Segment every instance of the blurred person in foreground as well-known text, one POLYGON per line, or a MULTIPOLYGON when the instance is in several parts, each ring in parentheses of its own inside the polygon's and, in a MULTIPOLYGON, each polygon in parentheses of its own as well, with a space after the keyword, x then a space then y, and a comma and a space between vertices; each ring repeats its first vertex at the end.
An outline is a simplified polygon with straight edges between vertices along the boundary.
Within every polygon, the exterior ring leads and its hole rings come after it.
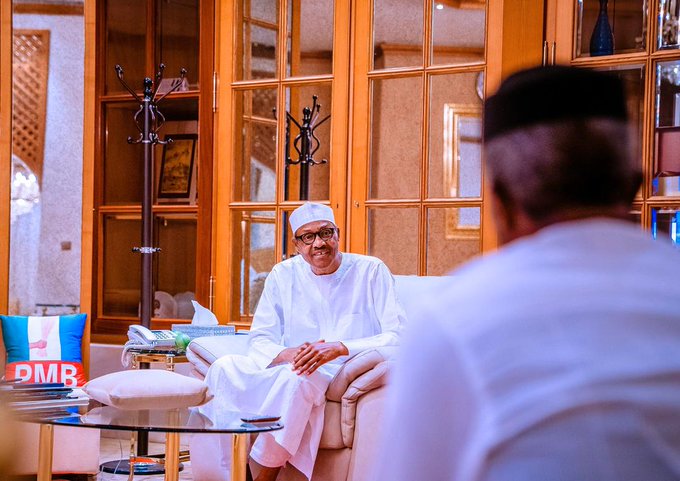
POLYGON ((17 447, 23 440, 24 434, 20 424, 15 418, 16 413, 11 410, 8 397, 5 392, 0 392, 0 481, 11 481, 17 477, 12 475, 16 470, 17 447))
POLYGON ((393 481, 432 480, 481 481, 668 481, 680 479, 680 266, 679 253, 669 244, 655 240, 629 219, 631 203, 641 183, 640 162, 634 158, 622 84, 614 75, 582 69, 555 66, 522 71, 508 78, 485 104, 484 131, 485 162, 493 192, 493 208, 501 249, 457 270, 448 287, 437 289, 423 306, 421 329, 406 336, 390 396, 389 423, 381 460, 381 478, 393 481))

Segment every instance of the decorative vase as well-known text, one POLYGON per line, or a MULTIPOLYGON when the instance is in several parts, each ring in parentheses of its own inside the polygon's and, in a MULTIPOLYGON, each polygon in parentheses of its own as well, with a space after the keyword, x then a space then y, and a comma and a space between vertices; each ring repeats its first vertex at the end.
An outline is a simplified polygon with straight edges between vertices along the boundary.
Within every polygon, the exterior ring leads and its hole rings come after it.
POLYGON ((590 41, 590 56, 596 56, 609 55, 613 54, 614 48, 614 40, 612 31, 608 20, 607 7, 608 0, 599 0, 600 6, 599 13, 590 41))

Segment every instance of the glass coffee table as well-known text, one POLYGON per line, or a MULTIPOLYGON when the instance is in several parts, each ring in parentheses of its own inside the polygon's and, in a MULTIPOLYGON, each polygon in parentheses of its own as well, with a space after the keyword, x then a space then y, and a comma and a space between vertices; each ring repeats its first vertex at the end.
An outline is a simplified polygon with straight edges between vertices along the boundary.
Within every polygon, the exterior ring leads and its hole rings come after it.
MULTIPOLYGON (((122 410, 107 406, 86 409, 80 414, 49 417, 37 417, 29 420, 40 424, 38 471, 37 481, 50 481, 52 472, 53 438, 54 425, 111 430, 155 432, 166 433, 166 445, 164 461, 166 481, 179 481, 179 433, 232 434, 232 458, 231 481, 245 481, 246 477, 248 436, 253 433, 281 430, 284 426, 278 422, 250 423, 244 422, 241 418, 249 417, 249 413, 223 412, 211 419, 199 412, 197 408, 170 409, 164 410, 122 410)), ((136 461, 140 462, 135 455, 132 446, 130 460, 131 469, 136 461)), ((134 468, 130 470, 130 480, 133 480, 134 468)))

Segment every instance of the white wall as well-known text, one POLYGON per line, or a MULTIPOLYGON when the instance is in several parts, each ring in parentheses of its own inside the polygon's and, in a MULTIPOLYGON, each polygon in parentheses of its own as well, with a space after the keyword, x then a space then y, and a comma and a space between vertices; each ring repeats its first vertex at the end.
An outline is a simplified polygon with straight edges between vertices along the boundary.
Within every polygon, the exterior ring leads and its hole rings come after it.
POLYGON ((80 275, 82 174, 84 45, 84 22, 82 16, 42 15, 28 15, 14 14, 13 19, 14 29, 37 29, 50 31, 49 71, 44 158, 41 192, 40 208, 16 220, 11 227, 10 290, 10 312, 18 314, 34 314, 36 303, 57 304, 79 304, 80 275), (71 242, 70 250, 62 250, 62 242, 71 242))

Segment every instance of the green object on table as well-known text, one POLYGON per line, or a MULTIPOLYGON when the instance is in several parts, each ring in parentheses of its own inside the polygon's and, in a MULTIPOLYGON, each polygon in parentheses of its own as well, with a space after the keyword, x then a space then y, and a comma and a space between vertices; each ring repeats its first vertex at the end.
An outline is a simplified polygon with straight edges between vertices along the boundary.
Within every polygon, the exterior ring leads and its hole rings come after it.
POLYGON ((176 347, 182 350, 186 350, 187 347, 191 340, 191 338, 186 334, 181 332, 176 334, 175 343, 176 347))

